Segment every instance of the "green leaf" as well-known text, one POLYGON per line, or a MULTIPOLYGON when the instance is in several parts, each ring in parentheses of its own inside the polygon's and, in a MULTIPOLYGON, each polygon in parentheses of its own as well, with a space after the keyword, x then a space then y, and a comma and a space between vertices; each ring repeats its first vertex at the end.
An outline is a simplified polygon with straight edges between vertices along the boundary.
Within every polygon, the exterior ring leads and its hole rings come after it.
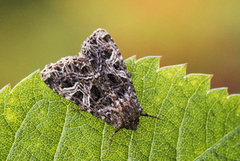
POLYGON ((124 129, 120 130, 113 138, 111 144, 110 151, 108 151, 108 140, 114 130, 114 128, 87 112, 70 112, 70 110, 78 107, 62 97, 49 88, 41 79, 40 72, 36 71, 23 80, 11 90, 9 84, 0 90, 0 160, 114 160, 240 160, 240 95, 228 95, 226 88, 214 89, 210 90, 210 85, 211 75, 201 74, 192 74, 186 75, 186 64, 165 67, 159 68, 159 63, 160 57, 148 57, 137 60, 134 56, 124 61, 129 71, 132 71, 131 75, 137 94, 139 102, 143 107, 144 111, 152 115, 165 119, 165 121, 147 117, 140 117, 140 122, 137 130, 133 131, 124 129))

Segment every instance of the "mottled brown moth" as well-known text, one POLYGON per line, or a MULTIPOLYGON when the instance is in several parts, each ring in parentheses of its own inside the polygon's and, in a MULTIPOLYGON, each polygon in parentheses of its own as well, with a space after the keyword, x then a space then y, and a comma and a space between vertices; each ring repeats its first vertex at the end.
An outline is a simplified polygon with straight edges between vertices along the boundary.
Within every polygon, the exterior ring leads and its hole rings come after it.
POLYGON ((123 60, 122 56, 113 40, 107 31, 103 29, 97 29, 83 43, 81 51, 78 56, 70 56, 63 58, 57 62, 52 64, 46 65, 45 69, 42 70, 41 75, 44 82, 57 93, 79 106, 82 109, 76 109, 71 111, 86 111, 99 118, 105 122, 115 127, 115 131, 110 137, 108 147, 109 148, 112 137, 122 128, 125 128, 131 130, 136 130, 139 123, 139 116, 147 116, 161 119, 154 116, 149 115, 146 113, 142 113, 143 109, 141 105, 139 104, 134 87, 129 74, 123 60))

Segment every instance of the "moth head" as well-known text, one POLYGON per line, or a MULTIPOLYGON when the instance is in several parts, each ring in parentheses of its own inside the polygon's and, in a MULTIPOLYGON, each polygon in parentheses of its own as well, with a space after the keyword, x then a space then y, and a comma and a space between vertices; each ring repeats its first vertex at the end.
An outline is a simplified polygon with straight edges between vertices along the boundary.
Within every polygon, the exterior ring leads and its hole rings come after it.
POLYGON ((127 120, 125 123, 125 128, 131 130, 137 130, 137 129, 139 122, 139 118, 138 118, 134 120, 127 120))
POLYGON ((138 107, 132 107, 130 102, 124 102, 123 104, 124 108, 122 109, 128 109, 123 113, 125 113, 123 117, 123 128, 125 128, 131 130, 137 130, 137 129, 139 122, 139 118, 142 110, 141 109, 143 108, 140 108, 140 111, 138 107))

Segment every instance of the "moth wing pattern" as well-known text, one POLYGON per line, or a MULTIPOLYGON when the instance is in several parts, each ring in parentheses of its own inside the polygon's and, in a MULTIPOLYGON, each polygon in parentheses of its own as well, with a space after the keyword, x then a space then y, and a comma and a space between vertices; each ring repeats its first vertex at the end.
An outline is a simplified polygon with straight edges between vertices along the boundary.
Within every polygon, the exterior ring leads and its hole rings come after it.
POLYGON ((90 97, 89 92, 84 84, 84 80, 87 81, 92 79, 93 75, 93 73, 87 61, 86 61, 81 57, 73 56, 70 56, 63 58, 56 62, 48 65, 45 68, 41 73, 42 78, 46 84, 56 92, 65 98, 69 100, 79 106, 85 110, 88 106, 90 97))
POLYGON ((97 29, 83 43, 81 51, 78 56, 71 56, 63 58, 57 62, 46 66, 44 70, 41 72, 42 78, 47 85, 60 95, 71 101, 93 115, 101 119, 107 123, 114 126, 117 131, 122 128, 136 130, 139 122, 139 117, 143 109, 138 102, 135 90, 129 74, 123 60, 122 56, 113 40, 107 31, 103 29, 97 29))

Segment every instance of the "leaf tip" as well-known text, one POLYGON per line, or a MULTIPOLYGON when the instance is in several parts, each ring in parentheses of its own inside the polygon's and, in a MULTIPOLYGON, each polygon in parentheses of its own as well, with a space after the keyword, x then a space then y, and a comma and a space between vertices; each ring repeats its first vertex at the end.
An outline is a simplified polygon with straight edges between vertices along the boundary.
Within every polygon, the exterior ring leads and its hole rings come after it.
POLYGON ((209 74, 210 80, 212 80, 212 79, 214 75, 215 74, 209 74))

